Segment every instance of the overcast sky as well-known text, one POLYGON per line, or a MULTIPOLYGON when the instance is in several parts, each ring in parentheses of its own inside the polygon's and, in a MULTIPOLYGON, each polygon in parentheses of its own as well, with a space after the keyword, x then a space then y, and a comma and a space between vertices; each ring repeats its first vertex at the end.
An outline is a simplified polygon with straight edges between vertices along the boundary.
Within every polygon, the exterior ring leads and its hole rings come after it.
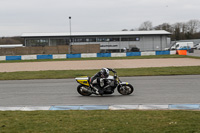
POLYGON ((178 22, 186 22, 192 19, 200 19, 200 0, 134 0, 0 0, 0 36, 16 36, 20 35, 25 32, 69 32, 69 16, 73 17, 71 20, 72 32, 100 31, 120 31, 123 29, 134 29, 139 27, 142 22, 147 21, 151 21, 154 26, 161 24, 165 22, 172 24, 178 22))

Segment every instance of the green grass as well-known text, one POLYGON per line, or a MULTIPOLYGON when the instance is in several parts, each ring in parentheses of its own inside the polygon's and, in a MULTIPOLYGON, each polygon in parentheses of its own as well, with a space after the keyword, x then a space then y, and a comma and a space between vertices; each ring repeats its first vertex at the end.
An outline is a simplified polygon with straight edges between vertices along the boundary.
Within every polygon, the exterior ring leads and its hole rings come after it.
POLYGON ((106 111, 36 111, 30 112, 12 111, 0 112, 0 132, 21 133, 27 132, 36 133, 42 132, 53 133, 69 133, 73 132, 94 133, 140 133, 142 132, 148 133, 161 133, 165 132, 178 133, 187 133, 200 132, 200 111, 179 111, 175 110, 155 111, 140 111, 136 110, 116 111, 112 111, 108 110, 106 111))
POLYGON ((52 61, 70 61, 85 60, 109 60, 124 59, 150 59, 165 58, 193 58, 200 59, 200 57, 196 57, 181 55, 153 55, 149 56, 137 56, 121 57, 105 57, 93 58, 95 57, 91 58, 75 58, 59 59, 48 59, 32 60, 14 60, 8 61, 10 60, 6 61, 0 61, 0 63, 8 63, 23 62, 37 62, 52 61))
MULTIPOLYGON (((0 80, 13 80, 40 79, 58 79, 73 78, 81 76, 92 76, 97 72, 100 70, 55 70, 51 71, 45 71, 19 72, 1 72, 0 75, 0 80)), ((119 73, 117 74, 122 77, 127 76, 150 76, 169 75, 199 75, 200 73, 200 66, 190 66, 186 67, 166 67, 148 68, 137 68, 121 69, 117 69, 115 70, 119 73)))
MULTIPOLYGON (((126 133, 130 133, 134 132, 139 133, 143 132, 148 133, 156 132, 157 133, 169 132, 176 133, 191 132, 191 133, 195 132, 200 133, 200 111, 182 111, 178 110, 150 111, 133 110, 119 111, 112 111, 109 110, 105 111, 33 111, 29 112, 15 111, 0 111, 0 133, 14 133, 25 133, 29 132, 34 133, 44 132, 53 133, 65 133, 75 132, 92 133, 96 132, 103 133, 119 133, 117 132, 126 133)), ((85 75, 90 76, 94 75, 98 70, 67 70, 63 71, 46 71, 24 72, 1 72, 0 80, 11 80, 34 79, 51 79, 68 78, 72 78, 85 75)), ((150 68, 142 68, 120 69, 116 69, 119 76, 144 76, 167 75, 193 75, 200 74, 200 66, 191 66, 187 67, 172 67, 150 68)), ((145 56, 117 58, 98 58, 99 59, 130 59, 173 58, 184 58, 186 57, 200 59, 195 57, 183 56, 171 55, 173 56, 145 56)), ((30 62, 28 61, 1 61, 0 63, 4 63, 21 62, 30 62)), ((62 59, 65 60, 88 60, 88 58, 83 59, 62 59)), ((55 61, 55 60, 40 60, 38 61, 55 61)), ((96 60, 97 58, 89 58, 89 60, 96 60)), ((32 60, 31 62, 37 61, 37 60, 32 60)), ((62 60, 56 60, 57 62, 62 60)))

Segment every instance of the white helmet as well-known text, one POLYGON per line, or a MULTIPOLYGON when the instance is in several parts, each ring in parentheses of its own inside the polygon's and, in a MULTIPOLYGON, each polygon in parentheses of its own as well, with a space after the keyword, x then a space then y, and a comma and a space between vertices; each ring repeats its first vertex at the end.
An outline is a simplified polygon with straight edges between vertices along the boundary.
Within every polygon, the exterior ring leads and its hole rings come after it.
POLYGON ((107 78, 109 75, 109 70, 106 68, 102 68, 101 71, 101 75, 105 78, 107 78))

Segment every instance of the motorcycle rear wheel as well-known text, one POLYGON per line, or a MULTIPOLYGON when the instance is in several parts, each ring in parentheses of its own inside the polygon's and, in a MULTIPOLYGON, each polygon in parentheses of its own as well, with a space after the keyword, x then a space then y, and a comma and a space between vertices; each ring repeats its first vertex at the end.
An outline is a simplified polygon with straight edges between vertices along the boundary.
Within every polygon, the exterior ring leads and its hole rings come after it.
POLYGON ((129 94, 133 93, 134 89, 132 85, 130 84, 126 85, 118 86, 118 92, 123 95, 131 95, 129 94))
POLYGON ((85 86, 81 85, 80 84, 77 88, 78 93, 83 96, 89 96, 93 93, 89 93, 91 92, 84 90, 87 89, 85 86))

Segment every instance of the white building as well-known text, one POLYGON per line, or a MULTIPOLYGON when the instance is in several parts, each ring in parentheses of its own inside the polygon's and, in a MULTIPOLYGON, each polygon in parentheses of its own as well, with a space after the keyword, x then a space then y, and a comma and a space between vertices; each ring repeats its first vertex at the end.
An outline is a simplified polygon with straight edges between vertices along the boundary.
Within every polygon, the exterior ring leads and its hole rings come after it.
POLYGON ((66 45, 70 45, 68 44, 74 45, 95 44, 100 44, 100 48, 102 52, 118 52, 124 49, 131 49, 132 47, 136 47, 140 49, 140 51, 162 50, 170 46, 170 40, 169 36, 172 34, 168 32, 163 30, 157 30, 155 31, 130 31, 108 32, 81 32, 63 33, 24 33, 20 36, 25 39, 25 46, 47 46, 66 45))

